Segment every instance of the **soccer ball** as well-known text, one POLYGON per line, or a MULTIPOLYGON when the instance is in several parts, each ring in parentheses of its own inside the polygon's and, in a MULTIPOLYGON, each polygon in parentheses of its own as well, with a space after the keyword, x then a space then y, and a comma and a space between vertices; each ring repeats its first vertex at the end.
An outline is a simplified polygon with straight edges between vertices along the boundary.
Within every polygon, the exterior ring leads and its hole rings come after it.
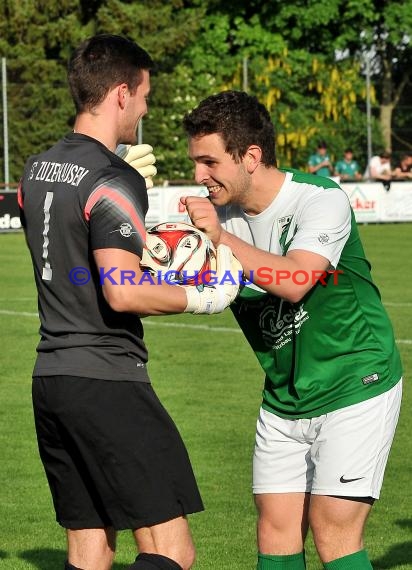
POLYGON ((211 279, 216 271, 216 249, 207 235, 190 224, 179 222, 165 222, 150 227, 146 233, 146 242, 141 262, 142 269, 160 277, 170 283, 186 285, 192 285, 207 284, 211 279))

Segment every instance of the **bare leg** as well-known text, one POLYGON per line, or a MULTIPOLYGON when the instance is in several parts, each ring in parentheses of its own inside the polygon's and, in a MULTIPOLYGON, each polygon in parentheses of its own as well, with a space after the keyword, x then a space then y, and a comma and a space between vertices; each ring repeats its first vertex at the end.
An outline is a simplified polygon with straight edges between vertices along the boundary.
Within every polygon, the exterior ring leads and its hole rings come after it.
POLYGON ((113 528, 107 528, 71 530, 67 529, 68 558, 69 562, 75 566, 84 570, 110 570, 113 561, 115 549, 116 534, 113 528))
POLYGON ((308 528, 308 512, 310 495, 305 493, 272 493, 255 495, 255 501, 258 511, 258 520, 257 531, 258 549, 263 554, 286 555, 294 554, 302 552, 308 528))
POLYGON ((168 557, 176 562, 185 570, 189 570, 193 565, 195 558, 195 549, 187 520, 183 517, 179 517, 172 520, 154 526, 141 528, 134 531, 135 538, 139 552, 158 554, 168 557))
POLYGON ((310 523, 316 547, 322 561, 327 562, 356 552, 363 549, 363 532, 366 521, 372 505, 363 502, 328 496, 312 495, 309 516, 310 523))

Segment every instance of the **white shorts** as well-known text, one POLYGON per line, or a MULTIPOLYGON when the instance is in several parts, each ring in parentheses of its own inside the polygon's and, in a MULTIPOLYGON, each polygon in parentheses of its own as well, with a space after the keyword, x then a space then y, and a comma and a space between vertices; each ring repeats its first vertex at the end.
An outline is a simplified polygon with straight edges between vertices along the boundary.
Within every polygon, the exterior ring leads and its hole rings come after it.
POLYGON ((389 391, 363 402, 311 419, 287 420, 261 409, 257 423, 256 439, 253 461, 253 494, 299 492, 309 492, 313 494, 355 497, 368 497, 379 498, 385 469, 399 415, 402 391, 402 380, 389 391))

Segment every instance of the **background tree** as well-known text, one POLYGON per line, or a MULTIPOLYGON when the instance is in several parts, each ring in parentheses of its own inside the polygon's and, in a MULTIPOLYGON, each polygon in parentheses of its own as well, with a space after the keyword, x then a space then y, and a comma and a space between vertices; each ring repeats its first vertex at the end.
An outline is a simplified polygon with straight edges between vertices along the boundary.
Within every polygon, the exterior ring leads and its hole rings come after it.
POLYGON ((312 53, 299 48, 291 49, 283 35, 265 30, 256 15, 248 21, 238 18, 236 24, 235 41, 247 55, 248 63, 248 90, 255 95, 267 106, 273 117, 277 132, 277 154, 280 165, 305 168, 309 154, 315 149, 317 143, 321 138, 329 142, 332 158, 339 159, 349 139, 356 154, 363 155, 366 147, 366 117, 357 106, 365 98, 364 82, 359 76, 359 65, 349 65, 347 61, 329 57, 321 53, 312 53))
MULTIPOLYGON (((226 88, 244 89, 247 78, 247 88, 269 107, 277 129, 278 158, 281 166, 305 167, 307 158, 319 138, 326 138, 336 159, 348 143, 353 147, 359 161, 364 165, 366 160, 365 53, 369 53, 371 58, 374 147, 386 146, 400 152, 412 147, 412 135, 410 122, 411 66, 412 0, 307 0, 225 0, 144 0, 137 2, 126 0, 54 0, 27 2, 19 0, 0 0, 0 56, 7 57, 10 168, 11 180, 18 181, 26 156, 46 148, 71 128, 74 111, 66 84, 66 63, 72 48, 84 38, 97 32, 110 32, 128 35, 148 50, 158 64, 153 77, 148 116, 143 120, 143 139, 155 147, 159 173, 156 181, 192 178, 192 166, 187 158, 186 141, 181 125, 182 116, 204 97, 226 88), (247 60, 247 77, 243 71, 247 60)), ((4 159, 0 141, 0 168, 4 159)))
MULTIPOLYGON (((392 130, 393 125, 405 125, 405 118, 394 122, 393 113, 406 94, 412 95, 411 90, 412 49, 410 43, 412 32, 412 0, 354 0, 350 1, 332 0, 317 0, 284 2, 280 0, 254 0, 248 10, 253 10, 268 31, 281 33, 288 43, 289 49, 301 48, 311 53, 320 53, 332 59, 345 54, 350 62, 357 62, 365 72, 365 58, 367 54, 371 61, 372 81, 375 86, 378 105, 378 114, 385 147, 391 151, 394 141, 404 148, 411 148, 412 126, 410 131, 403 130, 402 134, 392 130)), ((399 109, 400 116, 410 115, 411 107, 399 109)))
MULTIPOLYGON (((178 0, 165 3, 159 0, 152 0, 138 3, 109 0, 90 2, 79 2, 75 0, 23 3, 18 0, 0 0, 0 55, 7 59, 10 171, 10 180, 19 180, 27 155, 46 149, 73 126, 74 108, 67 89, 66 72, 67 61, 71 51, 81 40, 95 33, 117 33, 127 35, 145 47, 159 64, 153 84, 167 85, 162 98, 159 94, 159 110, 155 115, 160 120, 156 127, 163 133, 163 138, 154 137, 154 142, 159 142, 157 153, 160 159, 164 156, 168 167, 174 163, 167 154, 162 153, 162 148, 172 131, 166 134, 159 117, 173 114, 174 105, 171 98, 176 88, 164 76, 172 77, 183 46, 194 39, 194 33, 198 28, 204 11, 197 1, 184 3, 178 0)), ((165 173, 168 177, 174 172, 169 168, 165 173)))
POLYGON ((24 162, 28 155, 47 147, 56 141, 56 136, 68 131, 68 123, 73 115, 73 107, 68 94, 65 71, 65 63, 70 50, 83 36, 91 31, 81 21, 83 15, 77 1, 69 0, 63 3, 56 0, 48 1, 46 10, 33 3, 10 0, 0 2, 0 55, 7 58, 9 148, 10 158, 10 180, 19 180, 24 162))

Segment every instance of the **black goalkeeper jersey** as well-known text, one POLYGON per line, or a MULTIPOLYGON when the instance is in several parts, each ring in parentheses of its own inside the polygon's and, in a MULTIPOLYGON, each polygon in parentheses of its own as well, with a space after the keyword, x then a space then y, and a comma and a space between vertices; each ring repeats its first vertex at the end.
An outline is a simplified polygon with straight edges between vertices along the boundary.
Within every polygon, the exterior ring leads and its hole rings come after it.
POLYGON ((32 259, 38 294, 41 339, 37 349, 38 353, 33 376, 69 375, 112 380, 149 381, 146 368, 147 350, 143 341, 143 326, 137 315, 113 311, 103 297, 100 274, 94 262, 93 250, 104 248, 121 248, 141 256, 145 237, 144 219, 149 206, 144 177, 96 140, 84 135, 71 133, 45 152, 32 157, 27 161, 18 194, 21 217, 32 259))

